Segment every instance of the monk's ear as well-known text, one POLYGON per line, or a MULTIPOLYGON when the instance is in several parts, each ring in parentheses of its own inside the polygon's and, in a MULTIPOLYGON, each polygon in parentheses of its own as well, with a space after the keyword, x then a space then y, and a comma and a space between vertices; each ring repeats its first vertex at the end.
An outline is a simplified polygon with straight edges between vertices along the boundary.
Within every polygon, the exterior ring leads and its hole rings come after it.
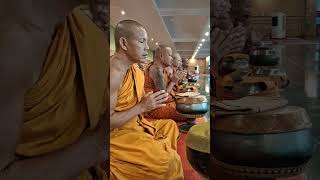
POLYGON ((126 51, 127 49, 127 45, 128 43, 126 38, 122 37, 119 39, 119 43, 122 49, 126 51))

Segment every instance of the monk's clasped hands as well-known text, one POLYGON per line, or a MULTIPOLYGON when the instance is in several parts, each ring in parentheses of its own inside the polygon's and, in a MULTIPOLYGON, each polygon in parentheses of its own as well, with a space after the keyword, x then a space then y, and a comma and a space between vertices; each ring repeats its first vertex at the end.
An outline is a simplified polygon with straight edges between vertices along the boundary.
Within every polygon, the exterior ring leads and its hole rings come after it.
POLYGON ((184 71, 177 70, 173 75, 171 79, 171 81, 176 83, 180 80, 184 79, 187 75, 188 74, 184 71))
POLYGON ((160 90, 160 91, 153 93, 152 91, 146 94, 143 98, 139 105, 140 105, 143 111, 143 112, 147 112, 155 109, 158 108, 166 106, 165 102, 168 100, 169 96, 169 94, 164 90, 160 90))

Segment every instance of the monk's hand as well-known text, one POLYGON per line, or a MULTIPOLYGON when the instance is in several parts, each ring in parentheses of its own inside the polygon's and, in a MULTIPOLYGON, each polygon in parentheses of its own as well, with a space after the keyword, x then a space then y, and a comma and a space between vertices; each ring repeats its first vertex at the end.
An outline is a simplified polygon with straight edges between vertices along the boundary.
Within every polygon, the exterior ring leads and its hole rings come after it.
POLYGON ((223 54, 222 50, 220 46, 226 37, 226 33, 225 33, 221 30, 218 28, 214 28, 213 31, 212 36, 213 38, 211 46, 211 50, 213 53, 213 59, 215 63, 218 63, 223 56, 223 54))
POLYGON ((216 64, 217 63, 222 59, 220 58, 224 57, 224 56, 234 52, 241 52, 244 48, 247 37, 246 36, 246 29, 241 25, 240 25, 236 27, 227 32, 223 31, 216 27, 213 31, 213 44, 211 45, 211 49, 213 53, 213 58, 216 64))
POLYGON ((238 25, 238 26, 232 29, 228 35, 228 40, 229 40, 231 45, 228 47, 231 48, 227 50, 230 50, 226 53, 240 52, 242 51, 245 45, 247 38, 247 31, 245 27, 241 24, 238 25))
POLYGON ((178 81, 186 77, 187 74, 183 71, 176 70, 178 71, 174 71, 176 72, 172 75, 171 80, 171 81, 175 83, 180 82, 178 81))
POLYGON ((166 101, 168 100, 169 96, 169 94, 164 90, 159 91, 154 93, 152 92, 147 93, 143 98, 139 105, 140 105, 143 111, 143 112, 147 112, 153 110, 157 108, 164 107, 166 105, 165 102, 166 101))

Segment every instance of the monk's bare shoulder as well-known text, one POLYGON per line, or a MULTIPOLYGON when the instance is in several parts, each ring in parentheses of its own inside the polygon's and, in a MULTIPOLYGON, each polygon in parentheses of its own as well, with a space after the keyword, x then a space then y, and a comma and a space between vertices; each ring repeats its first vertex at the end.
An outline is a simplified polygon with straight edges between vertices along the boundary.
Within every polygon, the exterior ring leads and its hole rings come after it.
POLYGON ((118 91, 122 83, 126 71, 122 70, 121 68, 121 64, 118 64, 122 61, 114 57, 113 56, 110 60, 110 113, 112 114, 116 105, 117 99, 118 91))
POLYGON ((122 85, 122 80, 125 72, 122 71, 119 64, 120 60, 116 59, 117 58, 112 57, 110 61, 110 87, 112 92, 111 93, 114 91, 117 91, 120 87, 121 83, 122 85))

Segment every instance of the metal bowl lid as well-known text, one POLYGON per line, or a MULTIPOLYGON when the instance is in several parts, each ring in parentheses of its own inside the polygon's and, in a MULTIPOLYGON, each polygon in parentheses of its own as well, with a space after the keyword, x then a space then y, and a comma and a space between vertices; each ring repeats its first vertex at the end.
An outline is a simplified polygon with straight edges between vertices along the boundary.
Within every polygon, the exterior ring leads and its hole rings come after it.
POLYGON ((295 106, 287 106, 274 110, 268 111, 261 113, 246 114, 225 116, 223 117, 217 117, 213 122, 213 129, 217 131, 221 131, 226 132, 244 134, 257 134, 280 133, 294 131, 304 129, 311 128, 312 124, 307 113, 304 108, 295 106))

